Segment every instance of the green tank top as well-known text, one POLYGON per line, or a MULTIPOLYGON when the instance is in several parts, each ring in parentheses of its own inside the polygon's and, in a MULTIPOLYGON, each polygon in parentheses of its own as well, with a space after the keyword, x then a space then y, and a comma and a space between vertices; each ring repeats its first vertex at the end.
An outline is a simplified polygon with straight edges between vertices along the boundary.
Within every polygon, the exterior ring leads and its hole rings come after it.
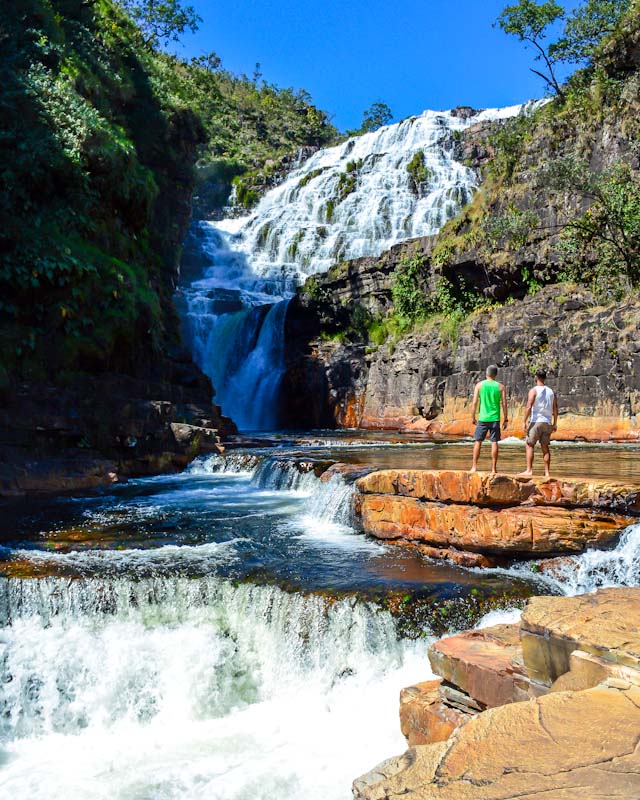
POLYGON ((481 422, 493 422, 500 421, 500 410, 501 394, 499 381, 486 379, 480 383, 479 395, 480 399, 480 407, 478 419, 481 422))

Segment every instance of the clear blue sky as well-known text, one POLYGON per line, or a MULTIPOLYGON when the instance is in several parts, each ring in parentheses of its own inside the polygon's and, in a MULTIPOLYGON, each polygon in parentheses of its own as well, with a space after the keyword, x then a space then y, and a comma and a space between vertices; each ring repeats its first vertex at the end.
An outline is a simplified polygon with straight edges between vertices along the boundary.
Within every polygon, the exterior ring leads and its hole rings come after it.
POLYGON ((533 64, 533 52, 491 25, 508 0, 333 0, 298 2, 283 0, 189 0, 203 19, 198 33, 185 36, 175 51, 187 58, 215 50, 228 70, 251 75, 258 61, 266 81, 308 90, 317 105, 333 115, 333 122, 342 130, 360 125, 363 110, 378 99, 390 105, 395 121, 428 109, 443 109, 465 104, 478 108, 509 105, 543 95, 542 82, 528 71, 533 64))

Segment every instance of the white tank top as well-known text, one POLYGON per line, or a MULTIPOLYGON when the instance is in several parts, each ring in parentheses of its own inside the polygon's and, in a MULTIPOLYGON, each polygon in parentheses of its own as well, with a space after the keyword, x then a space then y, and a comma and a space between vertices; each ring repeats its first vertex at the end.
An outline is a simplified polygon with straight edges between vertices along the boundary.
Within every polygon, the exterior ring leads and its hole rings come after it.
POLYGON ((532 410, 531 420, 532 424, 539 422, 543 422, 552 423, 553 413, 554 392, 547 386, 535 386, 536 396, 532 410))

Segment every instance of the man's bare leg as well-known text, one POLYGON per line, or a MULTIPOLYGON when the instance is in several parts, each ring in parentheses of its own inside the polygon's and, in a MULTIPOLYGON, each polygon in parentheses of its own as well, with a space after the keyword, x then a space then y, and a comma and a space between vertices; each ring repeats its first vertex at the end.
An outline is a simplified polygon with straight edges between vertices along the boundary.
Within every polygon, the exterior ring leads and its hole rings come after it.
POLYGON ((520 476, 527 477, 531 477, 533 474, 534 452, 534 447, 526 443, 526 470, 519 474, 520 476))
POLYGON ((541 442, 541 447, 543 455, 544 463, 544 467, 545 477, 550 477, 550 465, 551 461, 550 446, 547 444, 542 444, 541 442))
POLYGON ((498 442, 492 442, 491 445, 492 469, 491 472, 493 474, 497 473, 497 467, 499 452, 499 446, 498 442))
POLYGON ((470 472, 477 472, 477 464, 481 448, 482 442, 477 439, 474 443, 473 451, 472 466, 470 472))

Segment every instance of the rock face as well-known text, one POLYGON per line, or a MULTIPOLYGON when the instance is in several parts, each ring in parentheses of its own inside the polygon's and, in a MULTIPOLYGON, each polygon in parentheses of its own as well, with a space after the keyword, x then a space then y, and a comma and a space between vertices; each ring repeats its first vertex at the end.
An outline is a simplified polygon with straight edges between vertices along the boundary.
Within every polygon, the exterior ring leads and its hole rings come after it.
POLYGON ((535 680, 548 685, 570 670, 570 654, 578 649, 635 670, 640 670, 640 608, 638 592, 632 589, 603 589, 595 595, 586 595, 564 599, 562 616, 558 615, 558 599, 551 597, 532 598, 524 611, 521 626, 522 647, 529 673, 535 680))
POLYGON ((445 549, 443 555, 456 561, 456 554, 465 552, 500 555, 537 555, 581 552, 590 546, 608 544, 616 540, 621 530, 633 522, 640 513, 640 487, 597 481, 516 478, 509 476, 446 470, 387 470, 372 473, 359 479, 356 484, 360 495, 356 504, 365 532, 377 538, 394 541, 399 540, 445 549))
MULTIPOLYGON (((632 300, 622 306, 599 306, 588 291, 551 287, 491 311, 474 313, 452 333, 433 322, 391 344, 377 347, 318 338, 326 319, 336 320, 343 311, 294 299, 290 305, 288 325, 289 368, 284 380, 290 400, 286 415, 292 427, 336 426, 411 430, 460 435, 472 432, 470 404, 476 380, 483 379, 485 367, 493 362, 500 367, 499 378, 507 388, 509 415, 515 435, 521 436, 523 408, 534 370, 542 366, 550 371, 549 383, 558 395, 560 415, 557 439, 599 441, 636 440, 640 437, 637 414, 640 410, 640 344, 635 333, 640 323, 640 303, 632 300)), ((372 309, 390 308, 390 267, 384 262, 379 266, 366 262, 352 275, 349 269, 342 278, 327 278, 327 292, 344 310, 359 304, 372 309), (367 301, 359 294, 362 282, 367 301)))
POLYGON ((353 783, 356 800, 390 800, 400 795, 410 800, 503 800, 545 797, 573 800, 615 798, 635 800, 640 796, 640 750, 637 733, 640 728, 640 675, 637 638, 640 627, 640 589, 609 589, 577 598, 541 597, 529 599, 521 625, 502 625, 452 636, 434 644, 428 652, 432 667, 442 678, 402 690, 400 704, 401 728, 411 748, 404 755, 386 761, 353 783), (539 665, 552 666, 545 673, 539 665))
POLYGON ((235 431, 235 427, 210 400, 214 390, 186 353, 173 360, 167 357, 153 379, 143 380, 118 374, 76 376, 73 385, 67 389, 46 385, 25 384, 16 388, 0 406, 0 497, 18 497, 29 494, 87 490, 122 479, 183 469, 196 455, 220 451, 222 437, 235 431))

